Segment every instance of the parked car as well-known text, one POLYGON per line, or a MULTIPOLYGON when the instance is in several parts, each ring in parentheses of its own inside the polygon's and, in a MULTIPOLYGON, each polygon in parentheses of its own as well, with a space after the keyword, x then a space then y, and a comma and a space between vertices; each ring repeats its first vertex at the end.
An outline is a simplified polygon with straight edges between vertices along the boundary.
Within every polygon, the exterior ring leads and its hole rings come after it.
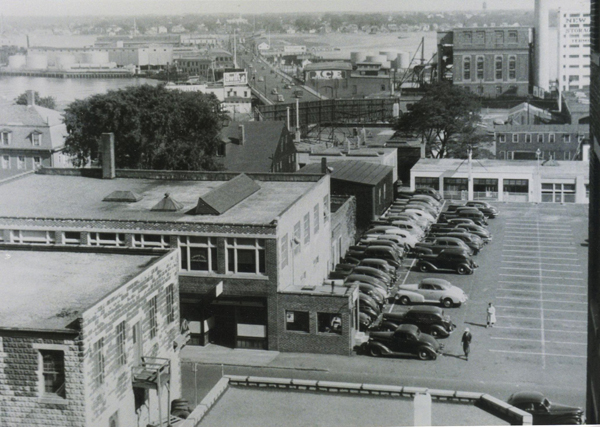
POLYGON ((383 307, 387 299, 387 294, 377 287, 366 283, 358 282, 354 282, 348 283, 344 282, 344 286, 349 287, 355 284, 358 286, 360 293, 364 293, 374 299, 380 307, 383 307))
POLYGON ((403 230, 403 233, 397 232, 394 234, 367 234, 363 236, 363 239, 372 240, 374 245, 379 241, 383 241, 388 240, 396 243, 400 247, 404 247, 405 251, 407 251, 414 247, 415 244, 419 242, 417 238, 407 231, 403 230))
POLYGON ((430 206, 423 202, 414 201, 410 201, 404 208, 405 210, 408 209, 419 209, 428 213, 434 220, 436 219, 439 213, 436 209, 430 206))
POLYGON ((422 360, 435 360, 442 351, 443 346, 433 337, 420 331, 418 327, 413 325, 400 325, 395 331, 389 332, 369 332, 369 341, 362 346, 363 351, 375 357, 386 355, 401 356, 407 356, 414 355, 418 357, 422 360))
POLYGON ((278 92, 277 88, 274 88, 271 90, 271 94, 276 95, 278 94, 278 92))
POLYGON ((570 406, 553 403, 546 398, 542 393, 534 391, 522 391, 512 394, 509 398, 507 403, 527 412, 532 415, 532 420, 534 425, 577 425, 586 423, 583 409, 579 407, 570 406))
POLYGON ((415 195, 409 199, 408 204, 415 204, 413 203, 423 204, 433 209, 438 213, 439 213, 441 209, 441 205, 435 201, 430 200, 424 195, 418 196, 420 195, 415 195))
POLYGON ((297 98, 302 98, 303 96, 303 90, 295 90, 294 93, 294 97, 297 98))
POLYGON ((395 278, 397 274, 396 269, 387 262, 387 261, 379 259, 371 259, 367 258, 360 261, 360 266, 366 266, 378 269, 385 272, 394 278, 395 278))
POLYGON ((439 253, 444 250, 449 248, 460 249, 468 255, 472 255, 474 251, 461 240, 455 237, 449 237, 441 236, 439 237, 432 237, 428 238, 424 241, 417 244, 416 246, 419 247, 419 246, 426 247, 430 249, 435 253, 439 253))
POLYGON ((436 217, 422 210, 422 209, 417 208, 413 207, 408 207, 402 212, 414 213, 418 216, 426 219, 432 224, 436 222, 436 217))
POLYGON ((476 224, 481 226, 485 226, 489 225, 484 215, 479 211, 463 211, 465 210, 458 212, 458 214, 457 218, 465 218, 470 219, 476 224))
POLYGON ((362 274, 376 278, 385 282, 390 287, 393 283, 393 278, 386 273, 374 268, 365 266, 359 266, 355 267, 353 273, 358 274, 362 274))
POLYGON ((264 82, 265 80, 263 76, 261 76, 258 78, 258 82, 264 82))
POLYGON ((353 273, 348 276, 344 281, 346 283, 353 283, 357 282, 366 283, 379 288, 387 295, 388 289, 388 285, 383 281, 374 277, 363 274, 359 274, 353 273))
POLYGON ((407 305, 413 303, 439 303, 448 308, 454 306, 459 306, 468 300, 466 293, 460 288, 453 285, 449 282, 443 279, 431 278, 424 278, 420 283, 414 284, 404 284, 399 286, 394 298, 402 304, 407 305))
POLYGON ((380 310, 376 310, 369 306, 365 304, 359 304, 359 313, 363 313, 369 316, 369 321, 370 319, 371 324, 377 320, 380 314, 380 310))
POLYGON ((463 241, 468 247, 472 249, 473 255, 477 255, 481 249, 484 245, 484 241, 478 236, 474 234, 469 233, 462 229, 452 232, 446 234, 446 237, 452 237, 457 238, 463 241))
POLYGON ((285 100, 284 96, 283 94, 279 94, 278 96, 277 94, 277 102, 284 102, 285 100))
POLYGON ((292 88, 291 84, 285 84, 284 88, 286 89, 290 89, 292 88))
POLYGON ((340 263, 347 264, 355 265, 355 266, 360 264, 361 260, 358 259, 354 257, 347 255, 349 256, 346 256, 340 260, 340 263))
POLYGON ((409 311, 402 313, 383 313, 380 320, 376 324, 371 326, 382 330, 393 331, 403 324, 411 324, 417 326, 420 330, 437 338, 446 338, 456 329, 456 325, 451 320, 449 316, 445 314, 441 308, 433 306, 413 306, 409 311))
POLYGON ((369 295, 359 292, 359 305, 366 305, 377 311, 381 312, 381 307, 377 301, 369 295))
POLYGON ((485 215, 491 218, 495 218, 499 213, 498 209, 495 207, 484 201, 468 201, 465 205, 465 206, 470 207, 474 207, 478 209, 485 215))
POLYGON ((417 269, 423 272, 445 270, 450 270, 455 271, 459 274, 463 275, 468 274, 472 274, 477 266, 470 256, 460 249, 446 249, 437 254, 420 254, 416 266, 417 269))
POLYGON ((403 211, 403 212, 388 216, 381 217, 380 220, 387 221, 390 223, 395 220, 403 220, 412 221, 423 229, 428 230, 431 225, 425 218, 420 217, 416 214, 403 211))
POLYGON ((338 280, 342 279, 341 280, 345 279, 348 275, 352 274, 353 270, 354 270, 355 266, 350 264, 337 264, 334 270, 329 273, 329 278, 331 279, 338 280))
POLYGON ((415 194, 409 199, 420 200, 424 200, 429 202, 433 205, 437 207, 441 207, 444 203, 438 200, 434 197, 430 195, 426 194, 415 194))
POLYGON ((366 248, 364 252, 360 255, 360 259, 369 258, 376 258, 381 259, 386 261, 397 269, 399 269, 402 265, 402 258, 398 257, 394 251, 387 247, 374 245, 366 248))
POLYGON ((392 222, 391 226, 399 228, 406 231, 410 233, 418 239, 422 239, 425 235, 425 231, 415 223, 411 221, 403 220, 397 220, 392 222))
POLYGON ((447 223, 451 225, 466 224, 475 224, 472 219, 466 218, 451 218, 453 219, 449 219, 447 223))
POLYGON ((443 198, 439 192, 439 191, 431 187, 417 187, 414 192, 417 194, 427 194, 437 199, 435 200, 442 201, 443 198))
POLYGON ((479 226, 475 224, 458 224, 456 229, 463 229, 469 232, 478 236, 484 240, 484 242, 489 243, 492 239, 492 235, 488 230, 483 227, 479 226))

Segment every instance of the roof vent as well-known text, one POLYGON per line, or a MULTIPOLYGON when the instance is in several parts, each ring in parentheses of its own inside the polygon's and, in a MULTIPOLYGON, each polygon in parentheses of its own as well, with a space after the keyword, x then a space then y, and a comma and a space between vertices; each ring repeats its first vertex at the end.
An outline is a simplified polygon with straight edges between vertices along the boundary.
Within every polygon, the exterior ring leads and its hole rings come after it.
POLYGON ((103 201, 112 202, 119 202, 132 203, 140 201, 144 197, 132 191, 120 191, 118 190, 113 192, 104 198, 103 201))
POLYGON ((210 192, 199 198, 197 206, 191 213, 195 214, 216 215, 222 214, 245 199, 259 190, 260 186, 253 180, 243 173, 234 178, 210 191, 210 192))
POLYGON ((169 193, 165 193, 164 198, 153 207, 152 206, 151 211, 170 212, 175 212, 181 210, 184 206, 180 203, 170 197, 169 193))

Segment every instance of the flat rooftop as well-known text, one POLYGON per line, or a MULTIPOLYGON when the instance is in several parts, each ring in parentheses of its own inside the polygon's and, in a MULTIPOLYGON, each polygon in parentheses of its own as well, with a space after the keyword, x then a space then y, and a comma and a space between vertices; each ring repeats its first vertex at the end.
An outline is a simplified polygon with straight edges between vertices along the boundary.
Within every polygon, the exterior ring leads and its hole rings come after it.
POLYGON ((84 177, 34 174, 0 184, 0 217, 29 217, 95 219, 101 220, 162 221, 204 223, 268 224, 314 186, 316 182, 288 181, 256 181, 261 189, 220 215, 193 215, 186 213, 196 207, 199 197, 228 181, 149 179, 119 178, 107 180, 84 177), (133 203, 119 202, 106 202, 102 200, 115 191, 130 191, 142 196, 141 200, 133 203), (183 205, 183 209, 175 212, 164 212, 150 211, 161 200, 167 192, 171 198, 183 205))
MULTIPOLYGON (((306 426, 317 427, 414 426, 413 400, 408 398, 404 399, 354 395, 313 393, 238 387, 230 387, 221 397, 199 424, 199 427, 235 426, 242 425, 246 427, 302 427, 306 426)), ((432 425, 455 426, 484 425, 508 425, 510 424, 471 404, 444 403, 433 401, 432 406, 432 425)))
POLYGON ((156 255, 139 255, 71 252, 63 251, 34 251, 2 250, 0 258, 0 328, 47 330, 66 329, 69 324, 97 302, 139 274, 160 257, 156 255))

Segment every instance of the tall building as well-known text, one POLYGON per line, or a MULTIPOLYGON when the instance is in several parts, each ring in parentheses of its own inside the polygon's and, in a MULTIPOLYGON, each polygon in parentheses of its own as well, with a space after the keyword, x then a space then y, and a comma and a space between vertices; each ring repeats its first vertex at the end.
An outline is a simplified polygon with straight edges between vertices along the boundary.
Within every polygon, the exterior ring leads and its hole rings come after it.
POLYGON ((589 89, 590 81, 590 18, 589 7, 584 8, 579 8, 575 9, 571 8, 558 10, 558 86, 561 92, 570 90, 589 89))
POLYGON ((590 105, 591 121, 590 177, 589 236, 588 291, 589 304, 588 311, 588 349, 587 372, 587 405, 586 412, 588 424, 598 424, 600 420, 599 408, 600 404, 600 219, 600 96, 600 0, 591 0, 591 72, 590 91, 591 101, 590 105))

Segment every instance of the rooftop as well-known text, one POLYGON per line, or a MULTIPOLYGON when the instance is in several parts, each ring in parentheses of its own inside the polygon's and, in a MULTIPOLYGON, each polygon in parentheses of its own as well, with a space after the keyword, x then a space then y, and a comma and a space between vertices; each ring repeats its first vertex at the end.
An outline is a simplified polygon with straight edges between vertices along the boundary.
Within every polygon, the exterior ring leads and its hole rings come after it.
POLYGON ((38 330, 67 329, 69 324, 98 301, 136 276, 156 260, 158 256, 56 251, 33 251, 3 250, 0 259, 0 287, 2 294, 0 301, 0 328, 34 329, 38 330), (107 274, 107 266, 110 266, 110 274, 107 274))
POLYGON ((585 124, 538 124, 540 125, 526 124, 523 125, 519 124, 507 124, 503 125, 494 125, 494 130, 497 132, 539 132, 543 133, 554 132, 575 132, 580 131, 585 132, 589 132, 589 125, 585 124))
POLYGON ((352 70, 352 64, 347 62, 341 62, 343 61, 336 62, 330 61, 332 62, 321 62, 317 63, 309 64, 304 67, 304 71, 327 70, 352 70))
POLYGON ((269 181, 256 181, 261 188, 220 215, 195 215, 188 213, 197 206, 200 198, 226 182, 231 174, 212 174, 222 180, 197 180, 155 179, 119 178, 107 180, 78 176, 67 176, 33 174, 0 183, 0 217, 33 217, 95 219, 99 220, 164 221, 202 223, 213 223, 268 224, 314 186, 315 182, 308 182, 296 179, 269 181), (140 201, 133 203, 103 201, 103 199, 115 191, 130 191, 143 197, 140 201), (166 194, 184 206, 182 210, 165 212, 151 210, 166 194))
MULTIPOLYGON (((349 161, 328 162, 328 167, 332 168, 331 177, 333 179, 369 185, 376 185, 389 174, 393 172, 393 167, 381 165, 376 163, 371 163, 362 161, 348 160, 349 161)), ((314 163, 303 167, 300 172, 305 173, 321 173, 321 163, 314 163)))

